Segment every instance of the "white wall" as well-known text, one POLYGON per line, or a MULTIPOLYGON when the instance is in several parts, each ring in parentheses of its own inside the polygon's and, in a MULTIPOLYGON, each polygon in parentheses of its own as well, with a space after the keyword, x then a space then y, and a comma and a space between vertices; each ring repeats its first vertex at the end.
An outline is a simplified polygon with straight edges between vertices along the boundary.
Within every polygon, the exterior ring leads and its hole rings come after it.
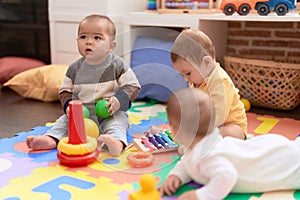
POLYGON ((79 52, 78 54, 76 41, 78 24, 82 18, 90 14, 96 13, 108 15, 113 20, 116 25, 117 33, 117 39, 118 45, 115 54, 121 55, 123 51, 122 43, 123 44, 122 37, 118 37, 118 34, 123 32, 123 18, 129 11, 143 11, 147 9, 147 0, 49 0, 49 14, 50 36, 51 60, 52 64, 70 64, 80 57, 79 52))

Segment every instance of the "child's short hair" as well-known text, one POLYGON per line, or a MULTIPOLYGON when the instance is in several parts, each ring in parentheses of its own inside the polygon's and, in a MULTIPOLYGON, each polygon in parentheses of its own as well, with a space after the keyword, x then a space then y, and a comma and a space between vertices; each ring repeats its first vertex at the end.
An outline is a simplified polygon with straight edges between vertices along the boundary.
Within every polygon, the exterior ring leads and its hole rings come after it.
POLYGON ((90 20, 95 20, 99 22, 103 22, 106 23, 107 29, 107 30, 109 34, 112 38, 112 40, 115 40, 116 32, 116 28, 114 22, 108 17, 104 15, 94 14, 92 14, 87 16, 83 19, 82 19, 79 25, 78 30, 78 34, 80 30, 80 26, 83 21, 90 20))
POLYGON ((186 60, 191 63, 198 64, 202 63, 201 62, 203 57, 208 55, 214 59, 216 58, 216 54, 214 45, 210 39, 206 34, 199 30, 193 29, 185 29, 179 34, 174 43, 170 56, 173 63, 176 61, 178 57, 180 57, 186 60))
POLYGON ((213 131, 215 127, 215 115, 214 106, 211 97, 204 92, 200 89, 191 88, 187 88, 178 91, 172 95, 170 97, 167 104, 167 113, 169 120, 170 125, 180 131, 185 131, 179 134, 196 134, 195 136, 203 137, 213 131))

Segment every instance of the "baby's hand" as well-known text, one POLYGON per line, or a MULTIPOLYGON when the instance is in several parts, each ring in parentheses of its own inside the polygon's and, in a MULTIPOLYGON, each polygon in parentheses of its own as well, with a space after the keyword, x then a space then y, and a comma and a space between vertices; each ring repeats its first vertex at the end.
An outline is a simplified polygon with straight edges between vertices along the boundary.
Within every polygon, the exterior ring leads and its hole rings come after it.
POLYGON ((178 177, 174 175, 170 175, 165 181, 159 188, 160 194, 162 195, 166 194, 170 196, 171 195, 177 191, 177 190, 180 186, 181 185, 181 181, 178 177))
POLYGON ((115 113, 120 109, 120 103, 118 99, 114 96, 113 96, 109 98, 103 98, 109 101, 108 102, 106 105, 108 107, 109 107, 108 113, 109 112, 111 116, 115 113))
POLYGON ((66 109, 66 113, 69 118, 69 116, 70 110, 69 105, 66 109))
POLYGON ((191 190, 191 191, 186 192, 182 194, 182 195, 178 197, 178 200, 198 200, 195 190, 191 190))

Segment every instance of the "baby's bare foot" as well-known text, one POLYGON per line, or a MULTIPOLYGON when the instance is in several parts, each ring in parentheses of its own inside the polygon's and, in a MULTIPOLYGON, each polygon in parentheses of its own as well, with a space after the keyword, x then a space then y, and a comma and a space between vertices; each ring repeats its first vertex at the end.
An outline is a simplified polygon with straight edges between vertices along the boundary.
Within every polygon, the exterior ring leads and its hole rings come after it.
POLYGON ((49 136, 45 135, 42 135, 38 136, 28 136, 26 139, 26 143, 28 147, 29 148, 35 150, 45 150, 52 149, 56 148, 57 145, 55 140, 49 136))
POLYGON ((98 150, 100 150, 102 148, 103 144, 106 144, 111 155, 114 156, 119 156, 121 153, 123 149, 123 143, 121 141, 117 140, 110 135, 106 134, 103 134, 99 136, 97 140, 98 140, 98 150))

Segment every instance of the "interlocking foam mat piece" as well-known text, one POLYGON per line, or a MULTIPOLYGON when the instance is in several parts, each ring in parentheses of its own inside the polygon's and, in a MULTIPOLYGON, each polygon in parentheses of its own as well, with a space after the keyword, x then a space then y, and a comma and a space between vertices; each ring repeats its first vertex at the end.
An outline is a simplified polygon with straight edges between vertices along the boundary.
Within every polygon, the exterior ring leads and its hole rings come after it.
MULTIPOLYGON (((158 185, 160 185, 166 177, 168 173, 174 166, 179 158, 177 152, 172 152, 155 154, 155 159, 154 164, 146 168, 131 168, 127 161, 127 155, 135 149, 128 149, 118 157, 112 157, 106 152, 101 152, 96 162, 84 166, 78 167, 70 167, 64 166, 59 163, 56 155, 58 150, 42 151, 32 151, 26 147, 25 142, 26 137, 30 135, 39 135, 44 133, 53 125, 50 123, 45 126, 34 127, 31 131, 18 133, 16 137, 0 139, 0 199, 10 200, 27 199, 35 199, 40 200, 49 199, 53 200, 84 199, 127 200, 130 193, 140 189, 138 182, 141 175, 147 173, 152 173, 158 180, 158 185)), ((149 125, 156 125, 164 128, 168 128, 167 118, 164 105, 151 102, 135 102, 129 112, 129 117, 131 126, 128 132, 128 138, 129 142, 135 137, 137 137, 149 129, 149 125)), ((300 132, 300 121, 286 118, 275 118, 271 116, 262 116, 251 113, 247 113, 249 126, 248 131, 251 137, 256 135, 273 133, 276 134, 281 134, 291 139, 295 139, 300 132)), ((226 200, 255 200, 259 199, 264 200, 272 199, 281 200, 292 200, 296 199, 300 200, 300 190, 290 190, 288 191, 280 191, 250 194, 231 194, 226 197, 226 200)), ((184 192, 202 186, 192 182, 180 188, 178 192, 173 196, 167 196, 161 198, 167 200, 177 199, 177 196, 184 192)))

